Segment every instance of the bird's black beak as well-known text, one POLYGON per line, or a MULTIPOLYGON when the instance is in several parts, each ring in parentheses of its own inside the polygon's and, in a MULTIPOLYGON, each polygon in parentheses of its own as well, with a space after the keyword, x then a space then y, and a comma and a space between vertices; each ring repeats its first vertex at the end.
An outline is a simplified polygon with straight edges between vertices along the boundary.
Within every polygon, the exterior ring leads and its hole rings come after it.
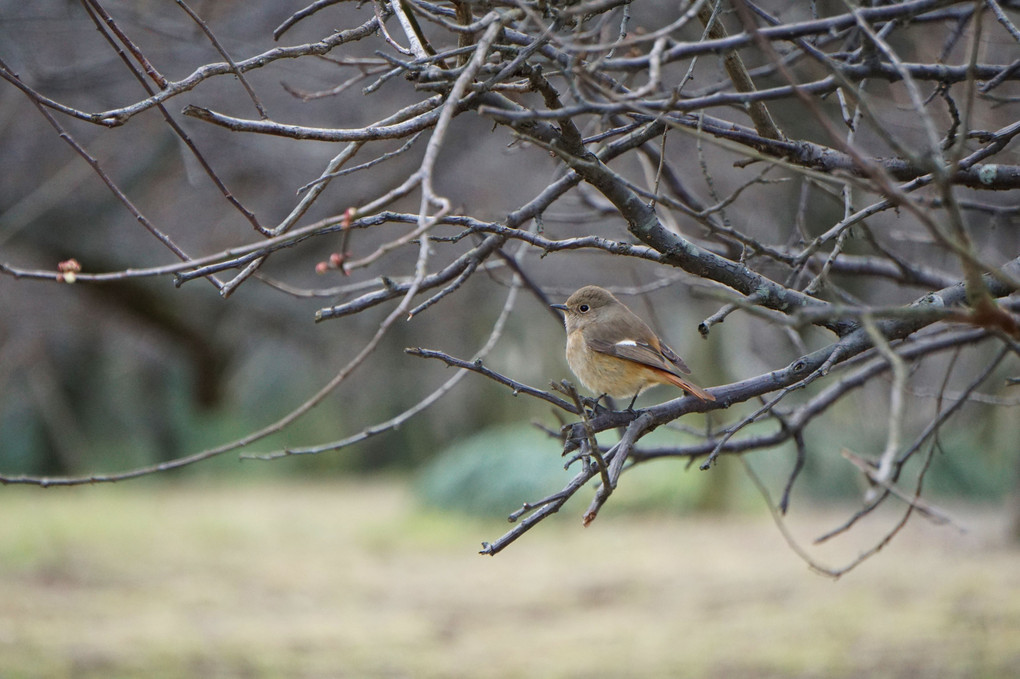
POLYGON ((549 305, 551 308, 560 310, 565 312, 568 308, 567 305, 563 304, 553 304, 549 305))

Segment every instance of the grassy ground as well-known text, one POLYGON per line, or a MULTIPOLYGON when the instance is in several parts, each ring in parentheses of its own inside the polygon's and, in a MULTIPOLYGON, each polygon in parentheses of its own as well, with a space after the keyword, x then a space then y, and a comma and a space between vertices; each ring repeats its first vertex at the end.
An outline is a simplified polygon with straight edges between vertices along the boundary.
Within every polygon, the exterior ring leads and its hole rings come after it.
MULTIPOLYGON (((693 517, 646 515, 613 516, 611 504, 589 529, 579 527, 580 506, 572 507, 495 558, 475 555, 480 540, 498 537, 506 523, 422 512, 399 483, 375 482, 337 484, 173 487, 140 484, 75 490, 0 488, 0 678, 63 677, 979 677, 1020 677, 1020 552, 1007 546, 994 513, 958 512, 968 534, 916 521, 882 554, 837 582, 812 574, 786 545, 767 516, 693 517)), ((791 527, 805 541, 846 515, 801 507, 791 527)), ((852 557, 864 543, 862 536, 818 557, 834 564, 852 557)))

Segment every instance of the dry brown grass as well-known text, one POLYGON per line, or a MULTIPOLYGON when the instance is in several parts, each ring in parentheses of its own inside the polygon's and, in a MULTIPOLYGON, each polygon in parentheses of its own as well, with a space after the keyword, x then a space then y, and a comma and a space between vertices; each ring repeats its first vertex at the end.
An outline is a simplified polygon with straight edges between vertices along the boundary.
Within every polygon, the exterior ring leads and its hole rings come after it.
MULTIPOLYGON (((576 506, 494 558, 475 555, 480 540, 495 537, 507 524, 420 511, 400 483, 379 481, 330 484, 178 487, 134 485, 64 491, 0 488, 0 677, 669 677, 1020 677, 1020 553, 1006 546, 993 513, 963 511, 967 534, 915 521, 884 553, 836 583, 813 574, 790 552, 767 516, 685 517, 654 515, 614 516, 611 505, 591 528, 581 529, 576 506)), ((803 537, 815 535, 844 515, 800 508, 794 530, 803 537)), ((834 563, 852 556, 858 546, 843 542, 838 553, 820 555, 834 563)))

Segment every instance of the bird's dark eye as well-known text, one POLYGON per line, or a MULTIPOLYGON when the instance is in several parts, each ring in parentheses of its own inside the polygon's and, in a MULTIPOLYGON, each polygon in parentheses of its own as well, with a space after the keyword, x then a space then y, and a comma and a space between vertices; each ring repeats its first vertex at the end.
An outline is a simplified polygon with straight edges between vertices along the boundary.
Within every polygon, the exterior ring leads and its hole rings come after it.
POLYGON ((589 311, 590 307, 586 304, 583 304, 579 305, 578 309, 581 313, 585 313, 589 311))

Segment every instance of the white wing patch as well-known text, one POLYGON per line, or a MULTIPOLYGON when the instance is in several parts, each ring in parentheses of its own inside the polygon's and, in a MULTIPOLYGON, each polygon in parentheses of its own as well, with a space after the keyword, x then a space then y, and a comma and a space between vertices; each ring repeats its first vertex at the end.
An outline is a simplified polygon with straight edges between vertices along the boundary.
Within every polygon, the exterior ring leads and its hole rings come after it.
POLYGON ((616 342, 616 346, 632 346, 636 347, 639 345, 636 341, 627 339, 629 340, 624 340, 616 342))

